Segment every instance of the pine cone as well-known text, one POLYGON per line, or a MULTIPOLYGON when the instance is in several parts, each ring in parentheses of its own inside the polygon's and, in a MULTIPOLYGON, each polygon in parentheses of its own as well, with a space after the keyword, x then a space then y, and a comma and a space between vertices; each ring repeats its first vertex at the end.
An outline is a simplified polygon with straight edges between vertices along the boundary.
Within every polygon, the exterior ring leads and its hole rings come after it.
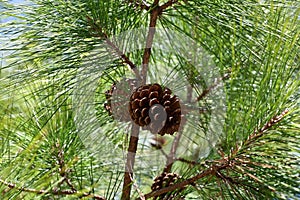
MULTIPOLYGON (((174 173, 169 173, 163 172, 161 175, 157 176, 154 180, 154 182, 151 187, 152 191, 154 191, 170 186, 175 184, 175 183, 180 177, 178 174, 174 173)), ((178 197, 178 194, 184 189, 180 189, 175 192, 174 191, 170 194, 171 193, 166 193, 154 198, 155 199, 159 199, 170 200, 176 198, 174 197, 178 197)))
POLYGON ((119 82, 112 85, 110 90, 107 90, 105 93, 106 98, 106 102, 104 105, 105 109, 107 110, 109 114, 113 116, 113 118, 118 120, 127 122, 131 120, 130 116, 128 112, 128 100, 130 97, 130 95, 135 88, 136 90, 137 81, 134 79, 124 79, 119 82))
POLYGON ((151 187, 152 190, 155 191, 163 188, 166 187, 173 185, 175 182, 179 177, 176 173, 168 173, 164 172, 158 176, 154 179, 154 182, 151 187))
POLYGON ((172 95, 172 91, 168 88, 162 88, 159 84, 155 83, 156 84, 149 84, 138 87, 132 94, 130 98, 129 111, 132 120, 137 124, 147 130, 149 130, 153 133, 157 133, 161 135, 168 134, 172 134, 179 130, 180 123, 181 119, 181 115, 180 100, 176 95, 172 95))

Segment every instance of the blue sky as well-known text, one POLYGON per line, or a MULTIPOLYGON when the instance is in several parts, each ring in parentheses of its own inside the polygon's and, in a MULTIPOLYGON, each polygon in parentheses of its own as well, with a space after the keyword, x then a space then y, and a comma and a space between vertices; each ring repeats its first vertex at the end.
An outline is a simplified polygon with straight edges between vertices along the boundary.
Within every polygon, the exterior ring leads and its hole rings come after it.
MULTIPOLYGON (((15 4, 21 4, 25 2, 25 0, 11 0, 7 2, 15 4)), ((7 18, 1 19, 2 15, 0 18, 0 21, 1 23, 6 22, 10 20, 10 18, 7 18)), ((1 1, 0 3, 0 12, 1 10, 1 1)))
MULTIPOLYGON (((6 35, 5 37, 0 34, 0 48, 4 45, 8 38, 6 35)), ((8 21, 13 19, 13 17, 4 18, 2 17, 4 16, 0 15, 0 23, 3 23, 8 22, 8 21)), ((0 50, 0 66, 4 64, 5 62, 1 59, 2 57, 3 56, 9 53, 10 52, 4 52, 0 50)), ((7 2, 10 2, 8 3, 21 4, 27 2, 24 0, 11 0, 7 2)), ((1 14, 1 1, 0 3, 0 12, 1 14)))

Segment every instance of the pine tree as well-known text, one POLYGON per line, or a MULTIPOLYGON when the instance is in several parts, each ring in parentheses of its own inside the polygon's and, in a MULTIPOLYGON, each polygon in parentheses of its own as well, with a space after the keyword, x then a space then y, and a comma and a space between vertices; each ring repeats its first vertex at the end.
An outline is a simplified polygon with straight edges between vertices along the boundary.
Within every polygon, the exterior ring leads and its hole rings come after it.
POLYGON ((299 197, 300 110, 299 35, 300 1, 210 0, 88 0, 82 1, 32 0, 17 4, 1 1, 3 17, 14 17, 7 22, 1 24, 0 33, 7 39, 0 49, 6 56, 0 71, 0 134, 1 146, 0 183, 1 199, 203 199, 283 199, 299 197))

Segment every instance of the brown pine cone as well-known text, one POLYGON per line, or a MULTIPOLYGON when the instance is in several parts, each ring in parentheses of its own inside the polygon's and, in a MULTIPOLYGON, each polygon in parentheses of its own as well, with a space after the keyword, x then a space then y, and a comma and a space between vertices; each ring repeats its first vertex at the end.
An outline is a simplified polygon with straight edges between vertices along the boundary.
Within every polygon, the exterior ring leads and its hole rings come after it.
MULTIPOLYGON (((163 172, 161 175, 157 176, 154 180, 154 182, 151 187, 152 191, 154 191, 170 186, 175 184, 176 182, 180 177, 178 174, 174 173, 169 173, 163 172)), ((174 197, 178 197, 179 193, 184 189, 180 189, 175 192, 174 191, 168 194, 168 193, 163 194, 154 198, 155 199, 159 199, 170 200, 176 198, 174 197)))
POLYGON ((165 187, 167 187, 173 185, 175 182, 179 177, 179 175, 175 173, 168 173, 164 172, 158 176, 154 179, 154 183, 152 184, 151 188, 153 191, 161 189, 165 187))
POLYGON ((173 133, 179 130, 181 118, 181 114, 180 101, 176 95, 172 95, 172 91, 167 87, 163 88, 158 84, 156 83, 154 84, 149 84, 141 86, 134 90, 130 98, 129 108, 129 112, 132 120, 137 124, 147 130, 150 130, 153 134, 157 133, 161 135, 168 134, 175 134, 173 133))
POLYGON ((112 85, 111 89, 105 92, 106 99, 106 103, 104 105, 105 109, 107 110, 109 114, 113 116, 114 119, 127 122, 131 120, 130 116, 128 112, 128 100, 130 97, 130 95, 135 88, 136 90, 137 81, 134 79, 124 79, 119 82, 112 85))

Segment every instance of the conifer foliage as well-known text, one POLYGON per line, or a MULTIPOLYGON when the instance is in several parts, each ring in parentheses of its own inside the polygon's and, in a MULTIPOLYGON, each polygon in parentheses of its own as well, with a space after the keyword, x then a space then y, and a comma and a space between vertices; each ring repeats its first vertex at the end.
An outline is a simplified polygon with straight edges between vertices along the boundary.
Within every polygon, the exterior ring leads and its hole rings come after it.
POLYGON ((0 73, 0 199, 142 199, 276 199, 299 198, 300 190, 300 79, 299 75, 300 23, 300 1, 226 0, 80 0, 73 1, 42 0, 30 0, 19 3, 0 1, 1 15, 5 19, 0 26, 1 50, 2 58, 0 73))

